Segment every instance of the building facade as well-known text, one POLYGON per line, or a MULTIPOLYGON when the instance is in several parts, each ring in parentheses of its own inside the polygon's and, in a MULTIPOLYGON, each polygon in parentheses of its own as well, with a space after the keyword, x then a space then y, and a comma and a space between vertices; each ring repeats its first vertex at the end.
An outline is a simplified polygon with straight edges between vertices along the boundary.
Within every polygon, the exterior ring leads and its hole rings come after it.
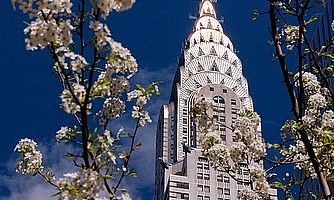
MULTIPOLYGON (((242 73, 242 65, 229 38, 225 35, 222 26, 217 18, 213 0, 201 0, 197 18, 192 31, 181 54, 177 71, 175 75, 169 104, 162 106, 158 122, 156 145, 155 200, 185 199, 196 200, 236 200, 238 192, 248 185, 239 184, 227 174, 216 171, 210 167, 208 160, 202 155, 199 141, 199 137, 194 118, 190 115, 190 111, 196 99, 201 98, 212 102, 215 109, 213 115, 216 121, 219 121, 219 129, 221 137, 229 148, 233 143, 233 131, 225 127, 232 127, 236 120, 238 110, 243 107, 253 111, 253 103, 248 91, 248 83, 242 73)), ((238 174, 238 179, 249 180, 248 170, 241 170, 238 174)))

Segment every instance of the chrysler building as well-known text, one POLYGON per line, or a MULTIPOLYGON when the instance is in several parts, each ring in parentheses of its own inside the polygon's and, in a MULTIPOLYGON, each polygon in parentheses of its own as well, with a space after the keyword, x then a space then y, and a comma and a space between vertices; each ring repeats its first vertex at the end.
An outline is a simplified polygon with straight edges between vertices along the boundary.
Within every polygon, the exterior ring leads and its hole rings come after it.
MULTIPOLYGON (((227 174, 217 171, 210 167, 208 160, 202 155, 199 143, 199 138, 195 122, 190 113, 196 99, 203 98, 211 103, 220 110, 214 114, 219 122, 219 130, 222 139, 229 148, 233 143, 233 131, 225 127, 232 127, 236 120, 238 110, 243 107, 253 111, 253 103, 248 91, 248 83, 242 72, 242 65, 230 40, 224 33, 223 28, 218 19, 213 4, 214 0, 201 0, 197 19, 182 51, 172 87, 172 91, 169 104, 162 106, 158 123, 156 143, 155 200, 172 200, 176 199, 205 200, 235 200, 239 191, 248 186, 239 184, 227 174)), ((246 172, 240 174, 241 178, 249 178, 246 172)))

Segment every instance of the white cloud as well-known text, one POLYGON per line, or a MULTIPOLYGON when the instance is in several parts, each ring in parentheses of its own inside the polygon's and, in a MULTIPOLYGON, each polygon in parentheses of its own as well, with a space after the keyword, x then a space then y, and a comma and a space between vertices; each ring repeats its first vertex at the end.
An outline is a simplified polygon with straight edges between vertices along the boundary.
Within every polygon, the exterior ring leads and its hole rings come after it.
MULTIPOLYGON (((7 197, 3 197, 0 199, 7 200, 36 200, 57 199, 53 196, 57 191, 53 187, 45 183, 41 177, 37 176, 32 176, 28 175, 24 176, 16 173, 14 170, 17 159, 13 159, 6 163, 6 167, 9 175, 0 175, 0 186, 2 185, 10 191, 10 195, 7 197)), ((64 155, 67 150, 74 150, 71 148, 66 148, 62 145, 39 144, 40 149, 44 156, 44 164, 49 167, 57 174, 62 174, 65 172, 73 171, 73 168, 70 164, 68 160, 64 155)))

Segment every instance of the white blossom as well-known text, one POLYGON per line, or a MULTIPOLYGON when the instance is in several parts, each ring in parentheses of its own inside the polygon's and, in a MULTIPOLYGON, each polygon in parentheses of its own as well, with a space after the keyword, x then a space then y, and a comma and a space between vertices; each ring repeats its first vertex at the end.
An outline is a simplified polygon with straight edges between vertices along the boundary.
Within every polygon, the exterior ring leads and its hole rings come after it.
POLYGON ((73 135, 74 130, 66 126, 67 127, 61 127, 61 129, 56 132, 56 138, 57 142, 61 142, 61 141, 70 137, 74 135, 74 133, 73 135))
POLYGON ((64 57, 67 58, 71 59, 70 60, 71 67, 74 72, 80 73, 83 68, 88 65, 88 64, 85 58, 82 56, 78 54, 76 54, 73 52, 69 51, 69 52, 64 53, 64 57))
MULTIPOLYGON (((79 84, 80 83, 75 83, 72 87, 73 92, 74 96, 72 94, 69 89, 64 89, 60 97, 62 102, 62 104, 61 105, 65 112, 69 113, 70 114, 74 114, 80 111, 80 105, 84 102, 86 94, 86 91, 84 86, 79 84)), ((91 107, 91 103, 90 102, 87 106, 87 107, 89 111, 91 107)))
POLYGON ((123 193, 120 198, 120 200, 132 200, 132 199, 128 193, 123 193))
POLYGON ((113 118, 117 118, 120 117, 123 112, 124 112, 125 106, 124 102, 121 99, 117 98, 109 98, 104 101, 103 108, 96 114, 101 117, 99 123, 102 125, 106 125, 109 119, 113 118))
POLYGON ((292 50, 294 48, 294 44, 296 43, 299 38, 299 26, 297 26, 289 25, 285 27, 282 31, 282 35, 286 36, 285 37, 285 41, 288 43, 287 46, 288 50, 292 50))
POLYGON ((197 100, 193 109, 192 112, 196 115, 197 125, 201 134, 200 141, 203 155, 207 157, 211 166, 218 170, 233 173, 246 166, 250 171, 250 178, 253 190, 248 186, 245 190, 240 192, 239 199, 262 199, 267 197, 269 188, 269 184, 266 179, 267 175, 262 166, 257 163, 265 154, 265 146, 258 128, 260 120, 258 115, 254 112, 245 110, 241 110, 238 115, 234 128, 233 133, 235 136, 232 147, 227 147, 220 137, 220 134, 214 122, 212 115, 212 107, 211 103, 202 98, 197 100), (246 163, 245 166, 241 166, 240 163, 246 163))
POLYGON ((24 30, 24 32, 27 36, 26 40, 26 46, 28 50, 35 50, 39 48, 43 49, 47 46, 52 42, 61 45, 65 46, 69 46, 73 42, 72 37, 72 33, 73 27, 71 24, 70 20, 66 20, 56 21, 55 19, 51 19, 46 21, 40 18, 35 19, 37 20, 31 22, 24 30))
POLYGON ((12 2, 14 6, 18 3, 20 9, 25 13, 28 13, 31 18, 34 17, 38 16, 38 13, 42 11, 48 16, 51 14, 54 15, 64 14, 68 14, 72 13, 71 9, 73 4, 72 4, 70 0, 42 0, 44 1, 38 0, 12 0, 12 2))
POLYGON ((244 189, 239 191, 237 199, 238 198, 240 200, 262 200, 257 192, 247 187, 244 189))
POLYGON ((93 199, 98 198, 99 194, 103 187, 103 179, 99 173, 90 169, 81 169, 81 170, 77 172, 64 174, 64 177, 59 179, 60 180, 56 183, 60 191, 58 200, 83 199, 81 200, 88 199, 93 199))
POLYGON ((97 5, 101 10, 102 12, 102 17, 106 18, 112 10, 120 11, 124 11, 130 9, 135 2, 135 0, 98 0, 97 5))
POLYGON ((151 123, 152 121, 150 117, 148 112, 141 109, 141 108, 137 106, 133 106, 132 116, 134 119, 138 119, 139 121, 139 125, 142 126, 143 126, 148 123, 151 123))
POLYGON ((43 170, 42 159, 42 155, 40 151, 38 149, 37 143, 31 139, 25 138, 26 139, 21 139, 17 145, 16 146, 14 150, 19 152, 22 158, 21 159, 17 164, 16 168, 16 172, 23 174, 23 175, 28 174, 33 174, 44 171, 43 170))
POLYGON ((112 72, 119 73, 124 73, 128 72, 130 77, 136 72, 137 72, 138 65, 135 58, 133 57, 128 49, 123 47, 121 44, 115 41, 110 41, 110 54, 107 58, 108 62, 107 63, 106 68, 112 72))
POLYGON ((109 130, 105 130, 103 134, 98 136, 97 141, 98 142, 96 146, 97 146, 98 151, 97 160, 100 162, 107 161, 107 162, 111 161, 114 164, 116 164, 116 157, 114 151, 114 145, 115 139, 111 136, 111 132, 109 130))
POLYGON ((105 24, 103 24, 98 21, 91 21, 89 27, 94 30, 95 34, 95 46, 96 46, 98 50, 100 50, 106 45, 109 43, 111 43, 111 34, 109 29, 107 25, 105 24))

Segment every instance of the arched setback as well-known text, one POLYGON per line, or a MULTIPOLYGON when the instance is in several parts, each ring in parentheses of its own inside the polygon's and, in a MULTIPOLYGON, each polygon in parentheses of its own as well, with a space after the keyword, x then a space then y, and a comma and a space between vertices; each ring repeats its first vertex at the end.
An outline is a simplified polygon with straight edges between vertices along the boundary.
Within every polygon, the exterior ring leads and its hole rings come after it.
MULTIPOLYGON (((207 101, 212 103, 214 108, 209 114, 213 116, 215 123, 220 127, 218 128, 219 134, 229 147, 233 142, 232 128, 235 122, 237 115, 237 113, 240 109, 242 105, 236 93, 228 87, 218 84, 210 84, 205 86, 200 89, 193 95, 188 99, 188 104, 187 109, 191 108, 194 104, 195 100, 204 98, 207 101)), ((199 142, 200 133, 196 127, 191 127, 195 125, 190 123, 190 130, 189 137, 187 142, 192 146, 196 148, 201 148, 199 142)), ((190 115, 188 120, 191 120, 190 115)))

